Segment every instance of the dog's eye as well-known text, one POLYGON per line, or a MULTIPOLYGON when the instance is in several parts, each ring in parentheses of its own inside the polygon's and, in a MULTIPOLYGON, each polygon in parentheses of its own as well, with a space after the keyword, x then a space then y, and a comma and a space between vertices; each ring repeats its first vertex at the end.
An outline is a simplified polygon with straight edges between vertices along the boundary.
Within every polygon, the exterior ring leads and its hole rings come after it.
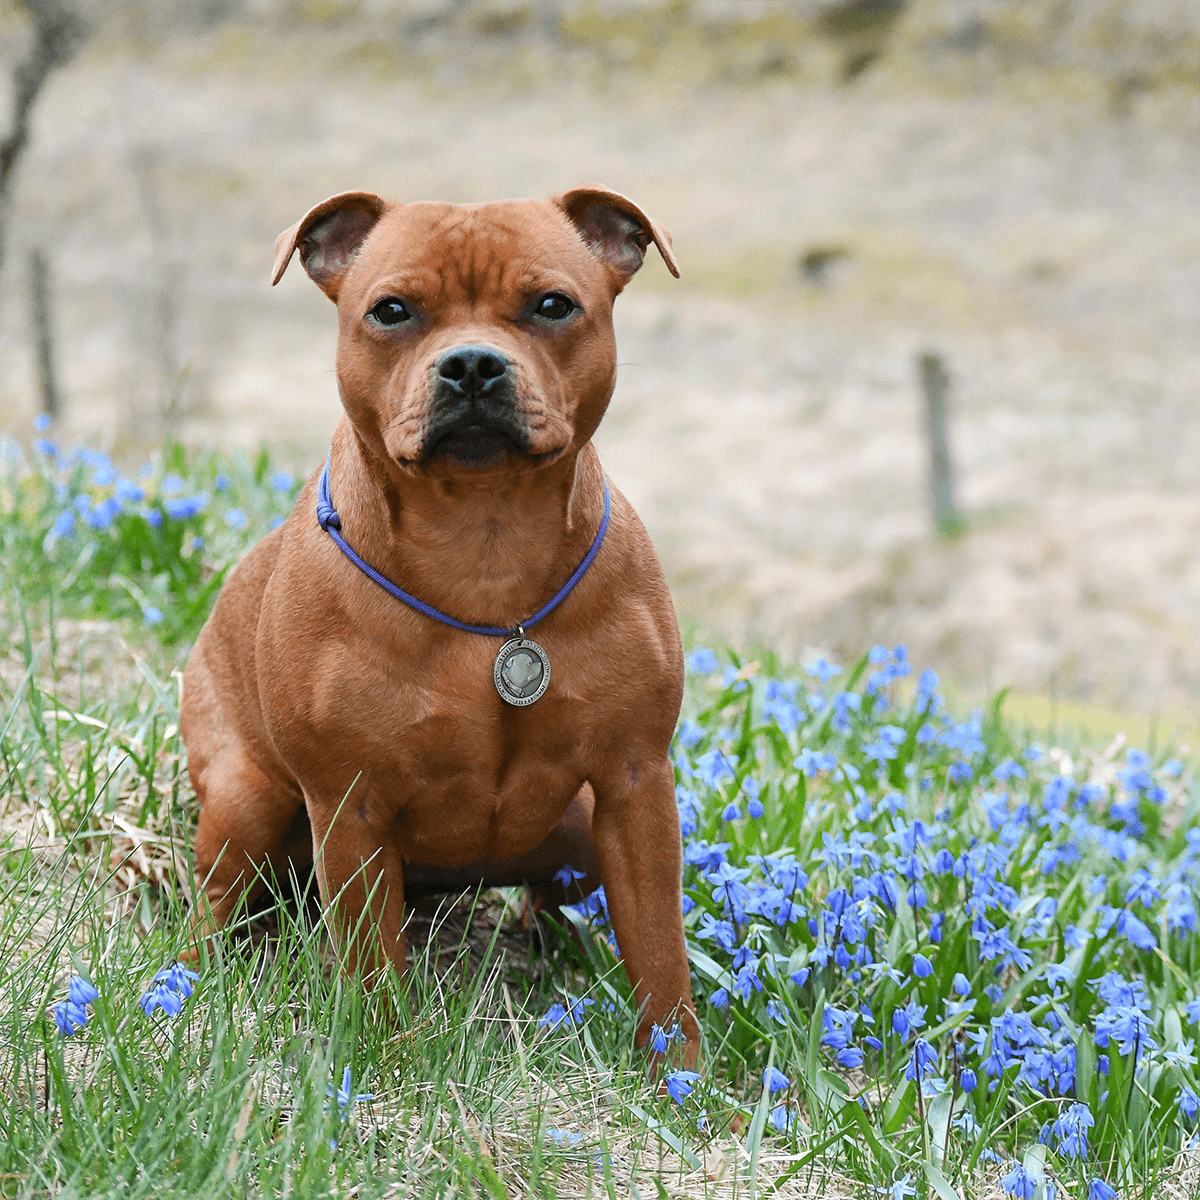
POLYGON ((394 326, 411 319, 412 315, 405 305, 398 299, 388 297, 376 304, 370 311, 369 315, 375 319, 379 324, 386 326, 394 326))
POLYGON ((550 293, 542 298, 535 307, 536 315, 547 319, 556 321, 564 319, 576 310, 576 304, 566 295, 559 293, 550 293))

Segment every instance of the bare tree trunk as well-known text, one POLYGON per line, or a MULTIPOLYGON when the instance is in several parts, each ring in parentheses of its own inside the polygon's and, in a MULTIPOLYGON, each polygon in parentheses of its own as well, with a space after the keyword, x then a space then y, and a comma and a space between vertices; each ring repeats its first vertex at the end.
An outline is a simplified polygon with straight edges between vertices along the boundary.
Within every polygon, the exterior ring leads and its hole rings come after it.
POLYGON ((147 347, 152 363, 154 403, 164 438, 171 439, 184 409, 184 392, 188 383, 189 369, 181 359, 179 348, 178 298, 183 284, 183 274, 174 246, 169 218, 156 177, 159 159, 155 151, 143 147, 130 152, 130 167, 150 234, 152 279, 147 347))
POLYGON ((941 357, 934 353, 924 353, 919 360, 919 369, 926 402, 927 429, 930 455, 930 484, 934 523, 938 534, 950 536, 964 529, 965 522, 955 507, 952 463, 949 450, 947 413, 950 377, 941 357))
POLYGON ((33 107, 52 70, 69 60, 82 41, 87 29, 80 16, 56 0, 16 0, 28 12, 34 24, 34 37, 27 55, 15 68, 12 128, 0 143, 0 268, 4 260, 7 224, 16 167, 28 141, 33 107))
POLYGON ((60 399, 57 385, 54 359, 52 313, 50 298, 52 290, 47 260, 40 247, 36 247, 29 253, 28 266, 32 324, 37 358, 37 370, 42 412, 53 422, 60 416, 60 399))

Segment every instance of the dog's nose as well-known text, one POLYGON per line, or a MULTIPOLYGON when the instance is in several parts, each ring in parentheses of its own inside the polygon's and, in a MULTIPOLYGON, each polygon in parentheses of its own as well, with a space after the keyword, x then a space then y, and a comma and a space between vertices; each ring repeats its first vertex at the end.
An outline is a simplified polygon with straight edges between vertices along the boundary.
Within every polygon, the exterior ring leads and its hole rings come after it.
POLYGON ((487 393, 497 381, 507 377, 509 362, 494 349, 481 345, 467 345, 453 348, 445 353, 436 364, 438 376, 456 391, 465 395, 479 395, 487 393))

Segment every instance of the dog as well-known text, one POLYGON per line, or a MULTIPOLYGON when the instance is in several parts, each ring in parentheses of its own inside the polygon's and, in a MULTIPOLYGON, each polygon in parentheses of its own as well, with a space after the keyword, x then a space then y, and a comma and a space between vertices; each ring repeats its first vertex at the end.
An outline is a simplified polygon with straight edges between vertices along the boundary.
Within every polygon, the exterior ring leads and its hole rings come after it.
POLYGON ((306 273, 338 307, 337 378, 343 410, 326 464, 301 490, 291 517, 252 549, 226 582, 185 667, 180 721, 199 810, 194 852, 198 884, 193 935, 198 948, 262 890, 266 876, 314 867, 344 969, 374 981, 387 966, 403 972, 405 896, 527 883, 540 904, 563 904, 603 884, 612 925, 639 1010, 637 1043, 678 1021, 685 1065, 695 1065, 698 1045, 682 919, 680 830, 669 749, 682 698, 682 651, 672 602, 650 539, 630 505, 605 476, 591 440, 614 391, 616 366, 612 305, 653 245, 677 277, 669 232, 628 199, 601 186, 584 186, 549 199, 466 205, 391 202, 369 192, 344 192, 319 204, 277 239, 273 285, 297 251, 306 273))

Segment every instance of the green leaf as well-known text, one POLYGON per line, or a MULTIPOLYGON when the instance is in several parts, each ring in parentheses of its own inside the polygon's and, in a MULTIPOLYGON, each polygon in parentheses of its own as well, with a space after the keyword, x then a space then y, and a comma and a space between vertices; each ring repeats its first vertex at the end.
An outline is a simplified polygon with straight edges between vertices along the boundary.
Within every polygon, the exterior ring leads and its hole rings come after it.
POLYGON ((888 1101, 885 1112, 884 1128, 886 1133, 891 1134, 896 1132, 904 1125, 915 1106, 916 1094, 913 1084, 909 1081, 905 1081, 902 1086, 892 1093, 888 1101))
POLYGON ((933 1166, 941 1167, 948 1140, 948 1133, 953 1101, 953 1092, 949 1088, 932 1098, 927 1107, 927 1118, 930 1134, 930 1156, 933 1166))
POLYGON ((1036 1182, 1034 1200, 1046 1200, 1045 1175, 1045 1166, 1047 1151, 1046 1146, 1040 1143, 1034 1145, 1027 1149, 1023 1157, 1022 1164, 1027 1175, 1031 1182, 1036 1182))
POLYGON ((870 1148, 879 1166, 880 1176, 892 1177, 900 1158, 898 1151, 891 1144, 871 1123, 867 1114, 856 1099, 851 1099, 843 1106, 842 1119, 848 1122, 853 1121, 862 1137, 870 1148))
POLYGON ((1094 1107, 1097 1094, 1097 1055, 1093 1039, 1086 1029, 1082 1029, 1076 1039, 1076 1070, 1077 1092, 1079 1099, 1090 1107, 1094 1107))
POLYGON ((953 1187, 939 1168, 929 1161, 923 1164, 926 1179, 930 1186, 941 1200, 962 1200, 961 1196, 953 1187))
POLYGON ((822 1107, 831 1108, 836 1100, 839 1105, 849 1097, 849 1087, 845 1080, 824 1067, 820 1067, 816 1072, 812 1084, 812 1089, 822 1107))

